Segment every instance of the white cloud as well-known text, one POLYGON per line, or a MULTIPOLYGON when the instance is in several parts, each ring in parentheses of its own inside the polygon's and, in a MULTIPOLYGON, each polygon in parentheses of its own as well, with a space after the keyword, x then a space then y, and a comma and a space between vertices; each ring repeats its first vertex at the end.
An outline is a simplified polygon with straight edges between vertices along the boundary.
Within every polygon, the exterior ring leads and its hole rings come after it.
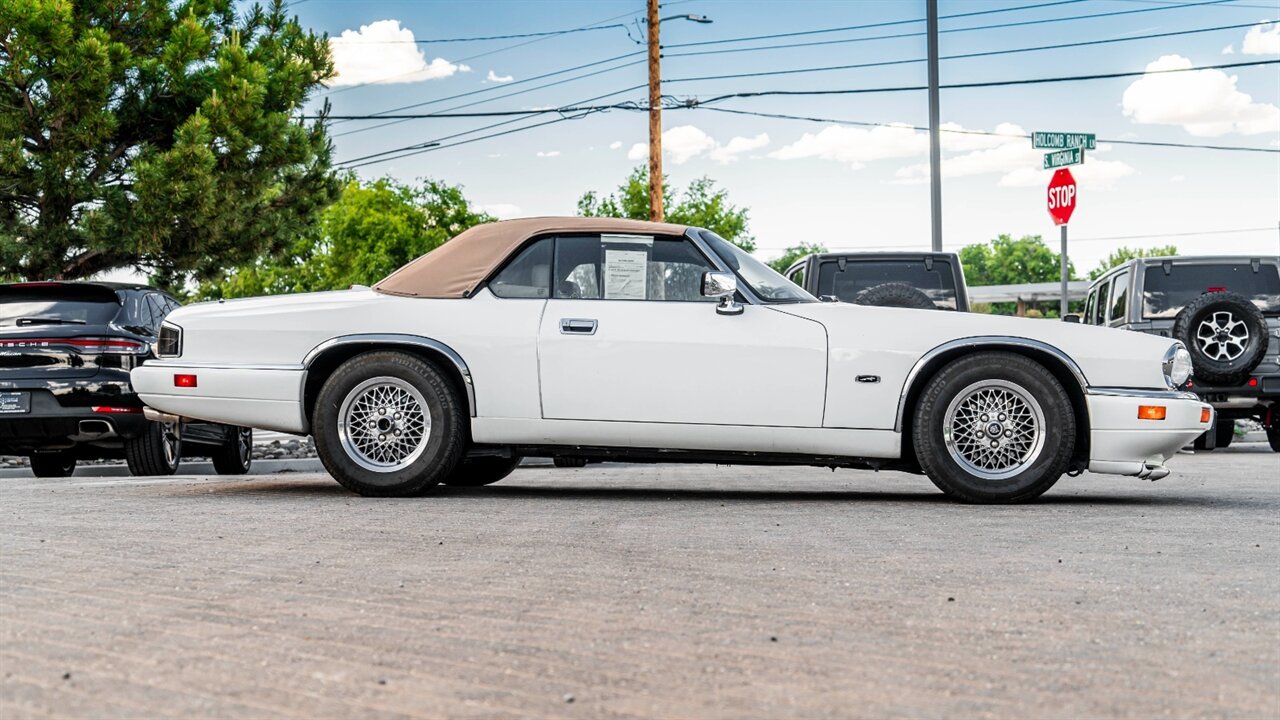
POLYGON ((512 75, 499 76, 490 68, 486 77, 486 82, 499 84, 512 82, 514 78, 512 75))
MULTIPOLYGON (((1122 105, 1124 114, 1140 124, 1158 124, 1181 125, 1190 134, 1203 137, 1214 137, 1229 133, 1252 134, 1280 131, 1280 108, 1270 104, 1253 102, 1252 97, 1236 88, 1237 76, 1229 76, 1219 70, 1206 69, 1166 74, 1147 74, 1130 85, 1123 94, 1122 105)), ((1147 65, 1147 72, 1194 67, 1189 59, 1176 55, 1167 55, 1147 65)))
POLYGON ((1249 55, 1259 55, 1280 54, 1280 23, 1261 23, 1249 29, 1242 43, 1242 53, 1249 55))
POLYGON ((478 206, 480 210, 499 219, 507 219, 520 216, 522 212, 521 208, 516 205, 508 203, 493 203, 478 206))
POLYGON ((608 147, 612 150, 616 150, 622 147, 622 142, 619 140, 611 143, 608 147))
POLYGON ((1226 55, 1230 55, 1235 53, 1233 44, 1229 44, 1221 50, 1221 54, 1226 55))
POLYGON ((557 150, 551 151, 540 151, 536 153, 536 156, 542 158, 552 158, 560 156, 561 152, 557 150))
POLYGON ((329 40, 333 58, 336 76, 328 81, 329 86, 406 83, 449 77, 458 72, 468 72, 469 66, 452 63, 442 58, 427 61, 423 53, 414 42, 413 32, 400 26, 399 20, 379 20, 363 26, 358 31, 344 30, 341 35, 329 40))
POLYGON ((718 146, 709 153, 710 159, 726 164, 737 159, 741 154, 767 146, 770 141, 769 136, 765 133, 761 133, 753 137, 747 137, 737 136, 731 139, 727 144, 718 146))
POLYGON ((867 162, 881 159, 911 157, 928 152, 928 139, 925 134, 916 132, 908 126, 895 124, 867 129, 833 125, 827 126, 817 133, 805 133, 800 139, 769 154, 772 158, 784 160, 808 158, 817 158, 845 163, 858 170, 867 162))

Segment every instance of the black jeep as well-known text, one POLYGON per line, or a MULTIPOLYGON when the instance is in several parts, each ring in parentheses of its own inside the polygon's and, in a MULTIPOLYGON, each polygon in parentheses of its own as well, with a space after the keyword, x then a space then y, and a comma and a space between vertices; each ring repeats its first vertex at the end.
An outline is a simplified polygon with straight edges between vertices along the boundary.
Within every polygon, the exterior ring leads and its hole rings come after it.
POLYGON ((218 473, 241 474, 249 471, 252 440, 251 429, 204 423, 174 424, 149 420, 130 384, 129 369, 150 359, 161 321, 179 303, 167 294, 148 286, 98 282, 32 282, 0 285, 0 455, 27 456, 37 477, 62 477, 70 475, 79 459, 124 458, 133 475, 165 475, 174 473, 183 454, 210 456, 218 473))

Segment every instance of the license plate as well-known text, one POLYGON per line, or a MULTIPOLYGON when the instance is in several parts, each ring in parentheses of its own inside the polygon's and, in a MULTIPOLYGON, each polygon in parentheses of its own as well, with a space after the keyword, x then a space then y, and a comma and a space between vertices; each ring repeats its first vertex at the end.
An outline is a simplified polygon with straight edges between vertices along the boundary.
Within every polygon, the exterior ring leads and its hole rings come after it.
POLYGON ((30 410, 30 394, 27 392, 0 392, 0 414, 11 414, 28 413, 30 410))

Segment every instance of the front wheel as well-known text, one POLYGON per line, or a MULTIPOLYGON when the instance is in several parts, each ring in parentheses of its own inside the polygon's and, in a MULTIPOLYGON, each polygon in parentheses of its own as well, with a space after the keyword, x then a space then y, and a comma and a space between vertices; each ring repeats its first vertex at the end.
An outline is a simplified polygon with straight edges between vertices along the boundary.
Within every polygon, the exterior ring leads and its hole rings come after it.
POLYGON ((318 454, 327 471, 343 486, 364 496, 407 496, 424 492, 450 476, 461 459, 465 446, 465 405, 453 383, 435 365, 416 356, 400 352, 381 351, 362 354, 344 363, 326 380, 317 399, 313 417, 313 428, 318 454))
POLYGON ((1004 352, 984 352, 958 358, 938 372, 927 384, 914 412, 913 444, 923 471, 944 493, 968 502, 983 503, 1019 502, 1034 499, 1049 489, 1068 468, 1075 446, 1076 421, 1069 397, 1059 382, 1042 365, 1021 355, 1004 352))

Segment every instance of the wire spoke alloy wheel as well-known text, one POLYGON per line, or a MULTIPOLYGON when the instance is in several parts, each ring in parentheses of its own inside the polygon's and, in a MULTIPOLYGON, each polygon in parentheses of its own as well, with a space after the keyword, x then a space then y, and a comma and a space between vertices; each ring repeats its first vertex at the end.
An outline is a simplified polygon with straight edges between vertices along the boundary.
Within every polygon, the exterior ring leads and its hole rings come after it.
POLYGON ((1202 319, 1196 331, 1196 340, 1203 354, 1210 359, 1217 361, 1232 361, 1240 357, 1245 351, 1250 339, 1248 325, 1229 311, 1217 311, 1202 319))
POLYGON ((407 468, 417 460, 425 450, 431 431, 431 420, 426 400, 418 389, 404 379, 388 376, 370 378, 357 385, 347 394, 340 407, 338 415, 338 434, 342 447, 350 459, 365 469, 380 473, 391 473, 407 468))
POLYGON ((958 393, 947 407, 943 425, 944 441, 951 456, 966 472, 985 480, 1000 480, 1015 476, 1027 469, 1037 460, 1044 446, 1046 430, 1044 413, 1039 403, 1025 388, 1006 380, 988 379, 971 384, 958 393))

